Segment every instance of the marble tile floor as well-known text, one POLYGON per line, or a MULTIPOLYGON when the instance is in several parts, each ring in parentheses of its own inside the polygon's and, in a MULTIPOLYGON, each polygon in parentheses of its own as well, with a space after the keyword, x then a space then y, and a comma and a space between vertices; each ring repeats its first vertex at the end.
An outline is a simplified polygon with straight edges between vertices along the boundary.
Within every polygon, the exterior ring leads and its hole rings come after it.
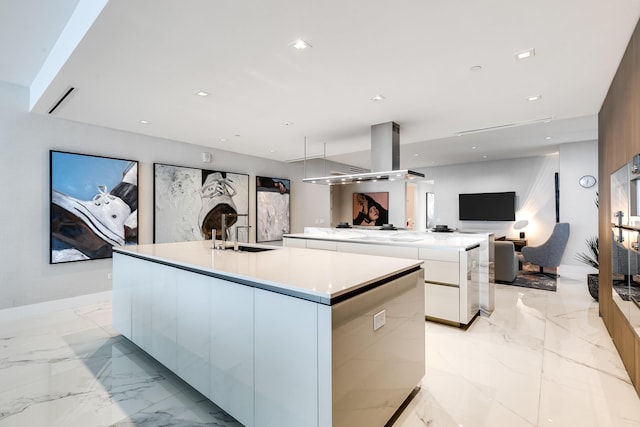
MULTIPOLYGON (((429 427, 610 426, 640 426, 640 402, 586 287, 586 278, 564 275, 558 279, 558 292, 553 292, 496 284, 496 309, 490 318, 478 318, 466 331, 430 322, 426 323, 427 371, 419 392, 396 421, 394 427, 429 427)), ((110 292, 86 296, 16 308, 0 310, 0 427, 74 426, 242 426, 111 328, 110 292)))

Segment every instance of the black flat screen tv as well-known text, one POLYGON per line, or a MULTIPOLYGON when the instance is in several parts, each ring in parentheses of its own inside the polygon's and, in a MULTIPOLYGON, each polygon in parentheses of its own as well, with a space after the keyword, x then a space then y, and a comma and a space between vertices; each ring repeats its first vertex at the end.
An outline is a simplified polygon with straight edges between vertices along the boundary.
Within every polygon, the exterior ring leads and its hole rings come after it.
POLYGON ((459 220, 482 221, 515 221, 515 192, 501 192, 497 193, 486 193, 464 194, 459 194, 459 220))

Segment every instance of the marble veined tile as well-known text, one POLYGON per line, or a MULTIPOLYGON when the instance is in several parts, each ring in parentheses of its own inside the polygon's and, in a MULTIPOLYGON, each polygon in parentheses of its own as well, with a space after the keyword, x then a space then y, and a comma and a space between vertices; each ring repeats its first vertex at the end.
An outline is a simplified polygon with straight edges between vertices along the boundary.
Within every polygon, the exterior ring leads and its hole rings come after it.
POLYGON ((539 426, 621 427, 626 426, 640 426, 640 407, 636 393, 629 379, 613 375, 597 367, 588 366, 582 363, 566 358, 554 353, 545 351, 544 368, 540 401, 540 409, 539 426))
MULTIPOLYGON (((399 416, 392 427, 505 427, 558 426, 603 427, 640 426, 640 401, 598 313, 598 306, 587 293, 586 277, 566 275, 562 272, 556 293, 497 284, 495 310, 491 316, 477 318, 467 330, 426 322, 426 373, 419 392, 399 416)), ((111 293, 93 295, 0 311, 0 427, 45 426, 83 427, 102 426, 189 426, 242 427, 239 423, 111 328, 111 293)))

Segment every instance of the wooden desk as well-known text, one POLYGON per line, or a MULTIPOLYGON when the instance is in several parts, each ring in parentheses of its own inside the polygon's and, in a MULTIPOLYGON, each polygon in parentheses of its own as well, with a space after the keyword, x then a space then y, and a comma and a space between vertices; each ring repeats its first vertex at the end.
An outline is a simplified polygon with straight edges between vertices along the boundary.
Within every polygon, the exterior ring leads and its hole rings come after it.
POLYGON ((513 238, 507 238, 504 240, 508 241, 513 242, 515 249, 515 251, 520 252, 522 248, 528 245, 528 241, 527 239, 513 238))

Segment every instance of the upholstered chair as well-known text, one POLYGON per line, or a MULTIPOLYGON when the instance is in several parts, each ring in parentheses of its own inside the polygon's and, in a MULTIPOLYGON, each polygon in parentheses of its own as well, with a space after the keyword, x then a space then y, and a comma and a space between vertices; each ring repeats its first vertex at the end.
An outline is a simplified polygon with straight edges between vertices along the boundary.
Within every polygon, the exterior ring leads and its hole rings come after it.
POLYGON ((522 248, 521 253, 525 262, 528 262, 539 266, 539 272, 544 273, 544 268, 554 268, 559 266, 568 241, 570 231, 570 227, 569 223, 557 223, 554 228, 549 238, 542 244, 538 246, 526 246, 522 248))
POLYGON ((519 269, 519 260, 516 254, 513 242, 509 241, 494 241, 494 266, 495 282, 500 283, 511 283, 516 279, 519 269))

